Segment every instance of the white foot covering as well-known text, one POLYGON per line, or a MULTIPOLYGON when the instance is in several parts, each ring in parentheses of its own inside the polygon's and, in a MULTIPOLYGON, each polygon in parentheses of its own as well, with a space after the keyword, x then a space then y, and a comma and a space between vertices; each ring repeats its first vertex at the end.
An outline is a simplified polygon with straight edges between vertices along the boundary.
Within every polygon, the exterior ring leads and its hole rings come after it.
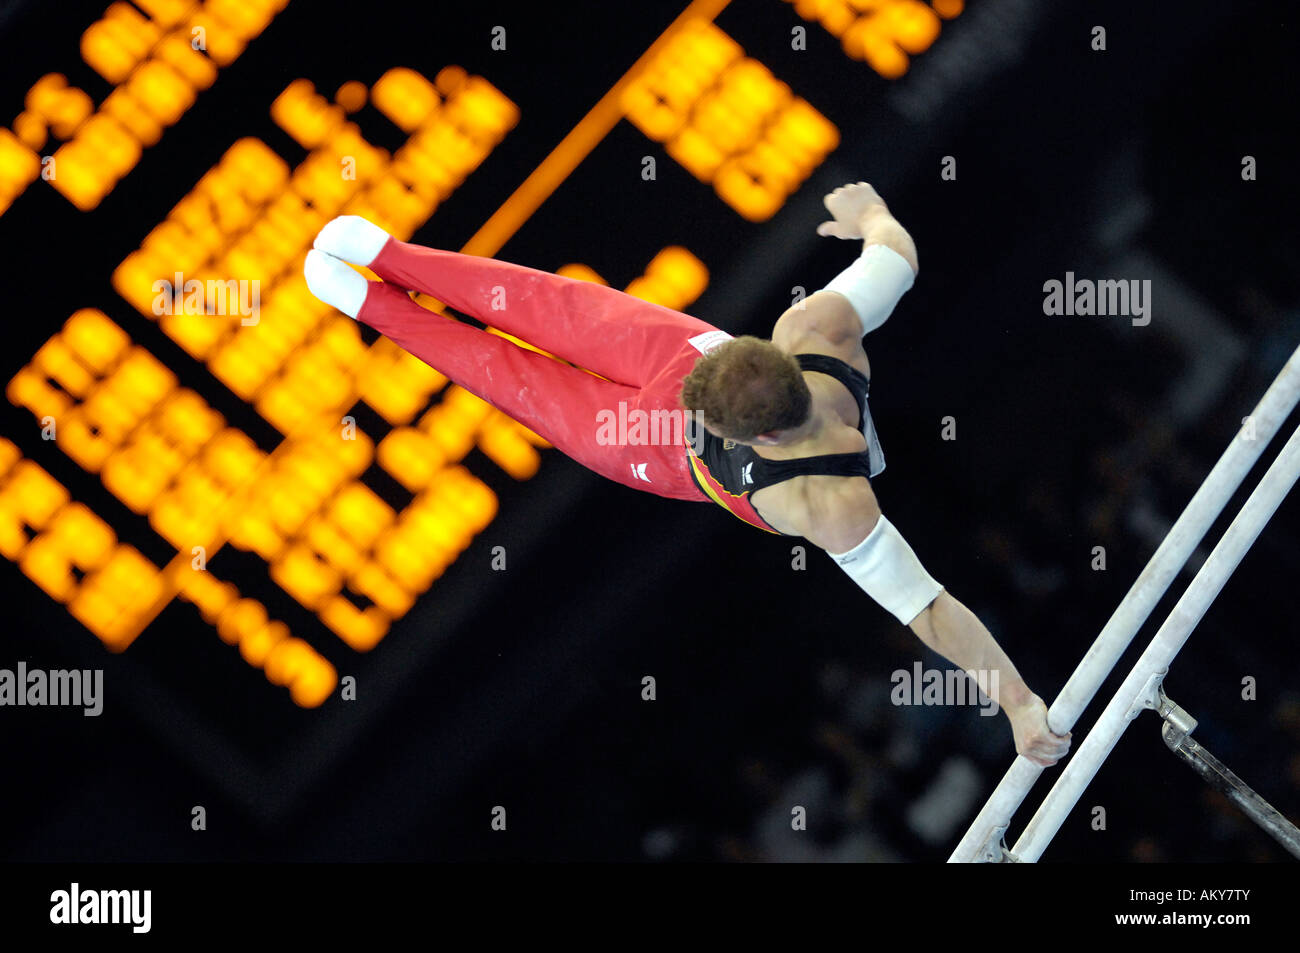
POLYGON ((364 266, 370 265, 391 236, 380 227, 359 216, 346 215, 334 218, 324 226, 314 240, 313 247, 335 257, 354 264, 364 266))
POLYGON ((369 283, 367 279, 343 261, 317 249, 307 252, 304 268, 304 274, 310 291, 319 299, 355 319, 365 300, 369 283))

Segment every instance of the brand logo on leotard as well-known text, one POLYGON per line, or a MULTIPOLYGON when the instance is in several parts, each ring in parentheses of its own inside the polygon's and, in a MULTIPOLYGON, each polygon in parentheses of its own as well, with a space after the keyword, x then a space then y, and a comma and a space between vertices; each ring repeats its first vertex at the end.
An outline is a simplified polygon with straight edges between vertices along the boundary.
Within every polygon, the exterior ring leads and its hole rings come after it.
POLYGON ((634 478, 647 482, 651 482, 649 478, 645 473, 648 463, 640 463, 638 464, 631 464, 631 467, 634 478))
POLYGON ((742 484, 750 484, 754 483, 751 473, 752 468, 754 464, 751 462, 742 466, 741 474, 742 484))

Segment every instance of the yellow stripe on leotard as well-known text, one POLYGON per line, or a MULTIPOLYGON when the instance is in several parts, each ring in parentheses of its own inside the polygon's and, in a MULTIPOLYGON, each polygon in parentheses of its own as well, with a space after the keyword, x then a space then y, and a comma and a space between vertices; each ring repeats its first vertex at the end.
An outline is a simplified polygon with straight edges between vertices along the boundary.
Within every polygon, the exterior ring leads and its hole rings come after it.
MULTIPOLYGON (((690 464, 698 479, 700 485, 713 501, 737 518, 750 525, 776 535, 784 535, 773 529, 756 523, 736 512, 725 502, 714 488, 712 479, 708 476, 707 469, 694 453, 687 447, 687 454, 690 464)), ((723 492, 734 498, 747 498, 747 494, 732 494, 724 488, 723 492)))

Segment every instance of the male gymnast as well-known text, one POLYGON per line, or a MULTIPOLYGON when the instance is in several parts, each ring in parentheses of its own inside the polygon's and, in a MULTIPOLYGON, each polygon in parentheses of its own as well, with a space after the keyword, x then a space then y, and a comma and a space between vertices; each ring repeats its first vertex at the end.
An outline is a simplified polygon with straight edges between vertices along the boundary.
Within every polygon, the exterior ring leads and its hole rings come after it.
POLYGON ((335 218, 320 231, 305 262, 305 278, 314 296, 378 331, 461 386, 528 427, 577 462, 619 483, 670 498, 713 502, 766 532, 804 538, 827 553, 870 597, 910 628, 923 643, 967 672, 996 673, 979 684, 1009 717, 1018 754, 1047 767, 1067 753, 1071 735, 1057 736, 1047 725, 1046 708, 978 618, 931 577, 877 503, 870 481, 884 469, 884 458, 866 403, 871 368, 861 338, 883 324, 914 280, 919 267, 914 242, 870 184, 846 184, 824 198, 832 219, 818 226, 819 235, 864 242, 860 256, 825 287, 781 314, 769 340, 729 334, 695 318, 601 285, 496 260, 405 243, 357 215, 335 218), (627 410, 684 415, 683 440, 655 445, 610 442, 596 424, 624 402, 627 410), (465 314, 572 363, 564 363, 418 305, 407 292, 424 292, 465 314), (369 281, 346 263, 367 267, 383 280, 369 281))

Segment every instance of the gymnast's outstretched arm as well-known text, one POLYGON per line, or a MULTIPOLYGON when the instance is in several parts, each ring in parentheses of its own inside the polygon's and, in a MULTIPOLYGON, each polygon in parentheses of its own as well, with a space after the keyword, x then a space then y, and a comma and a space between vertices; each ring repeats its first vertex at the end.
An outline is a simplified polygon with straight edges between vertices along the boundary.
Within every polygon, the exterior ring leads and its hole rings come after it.
POLYGON ((907 542, 880 510, 873 491, 864 483, 850 482, 814 524, 806 528, 803 535, 826 552, 866 594, 910 628, 923 643, 966 672, 976 673, 981 688, 1009 718, 1018 754, 1047 767, 1067 753, 1071 737, 1054 735, 1047 724, 1045 703, 1030 690, 1012 662, 977 616, 931 577, 907 542))
POLYGON ((989 679, 984 691, 1002 708, 1010 721, 1018 753, 1043 766, 1052 765, 1069 750, 1071 733, 1061 736, 1054 735, 1047 726, 1047 708, 1042 699, 1031 691, 1007 655, 975 614, 945 590, 908 625, 923 643, 964 670, 982 673, 997 673, 996 681, 989 679))

